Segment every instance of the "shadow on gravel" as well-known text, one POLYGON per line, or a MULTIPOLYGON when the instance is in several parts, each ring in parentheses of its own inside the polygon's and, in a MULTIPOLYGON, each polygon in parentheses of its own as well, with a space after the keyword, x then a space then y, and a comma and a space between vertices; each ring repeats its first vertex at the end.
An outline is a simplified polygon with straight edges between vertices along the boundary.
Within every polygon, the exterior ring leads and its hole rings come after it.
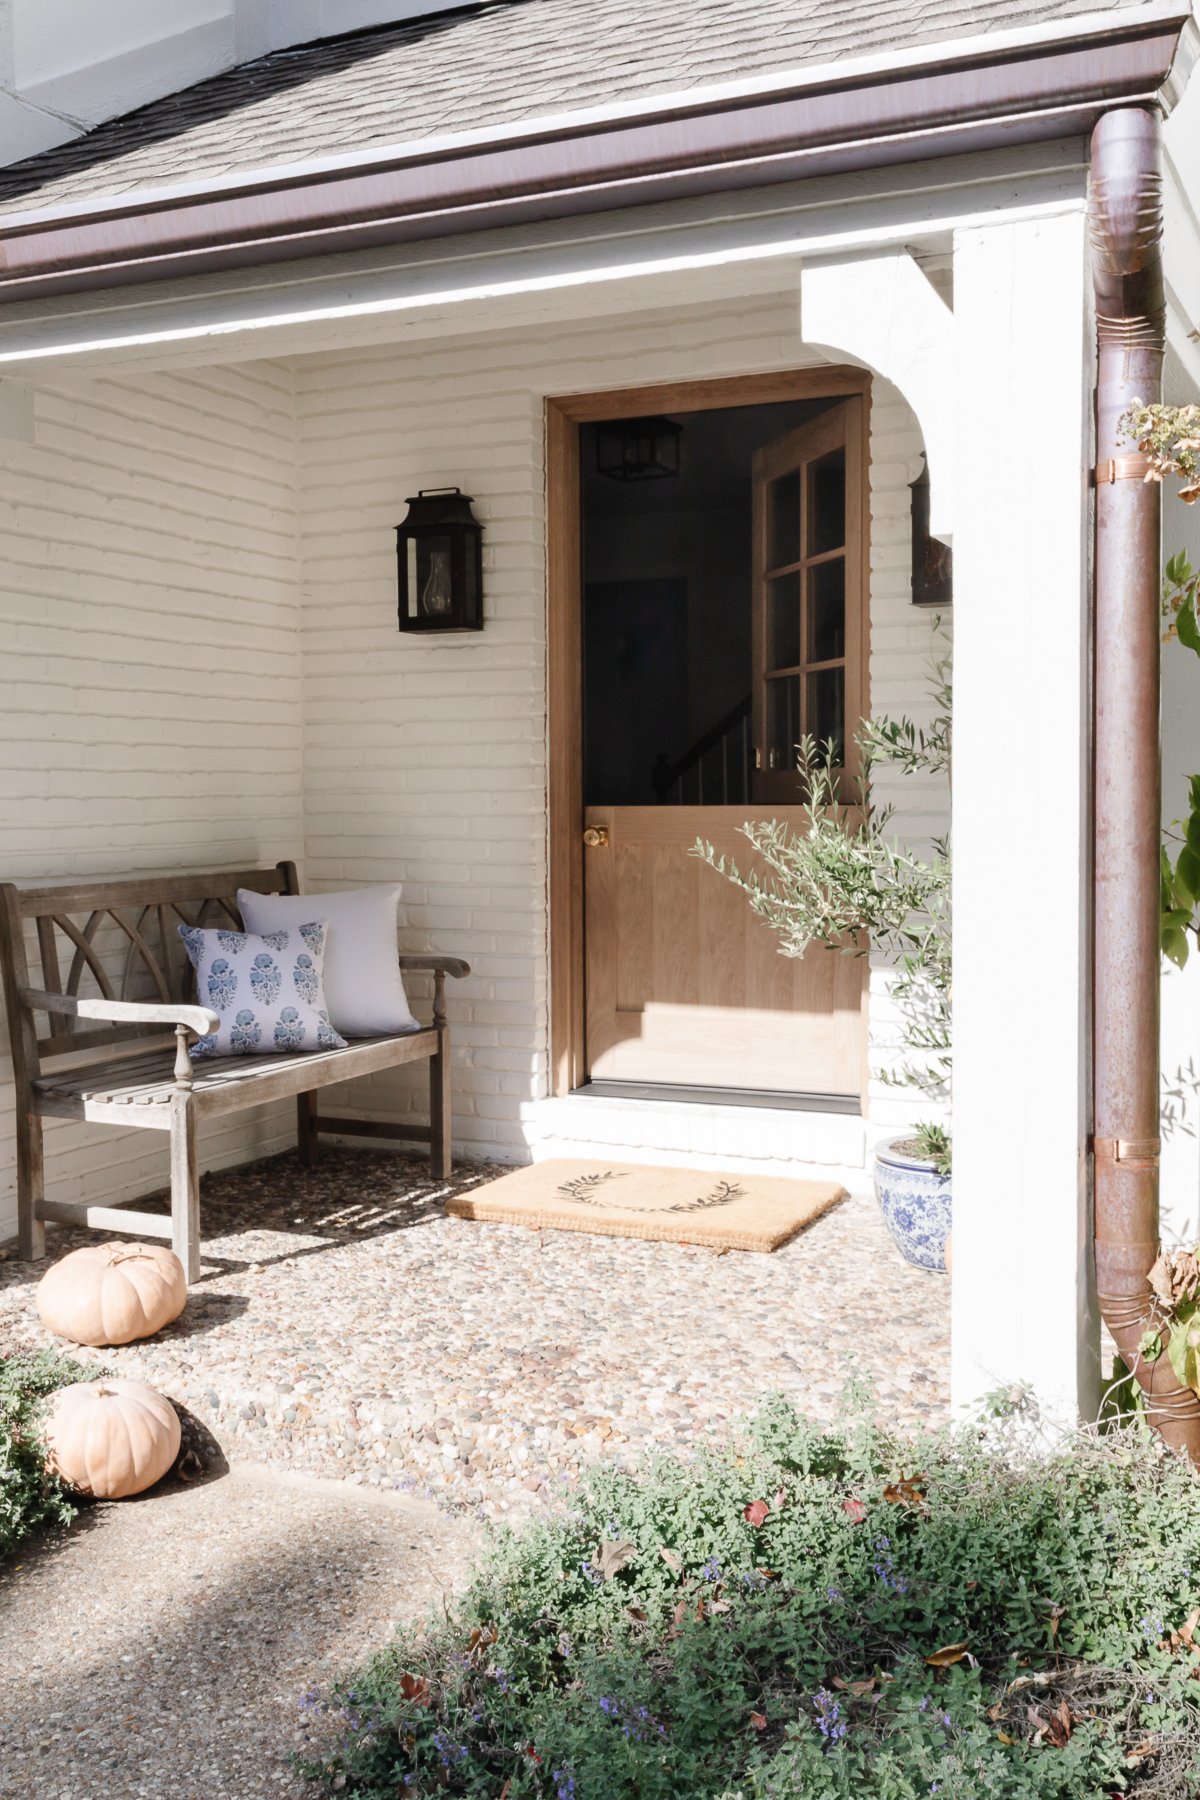
POLYGON ((0 1794, 118 1800, 150 1795, 182 1800, 306 1793, 290 1772, 288 1754, 345 1725, 300 1702, 306 1691, 329 1681, 387 1638, 389 1619, 433 1603, 464 1562, 467 1540, 428 1509, 329 1492, 325 1484, 263 1480, 258 1473, 234 1470, 228 1478, 163 1483, 142 1500, 89 1507, 71 1529, 31 1542, 26 1557, 0 1574, 0 1794))

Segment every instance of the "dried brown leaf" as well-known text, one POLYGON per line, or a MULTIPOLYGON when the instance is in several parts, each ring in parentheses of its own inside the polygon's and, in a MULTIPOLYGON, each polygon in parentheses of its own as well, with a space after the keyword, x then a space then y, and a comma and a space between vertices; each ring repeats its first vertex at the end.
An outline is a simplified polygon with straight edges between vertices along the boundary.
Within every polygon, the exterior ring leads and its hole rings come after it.
POLYGON ((923 1506, 925 1498, 925 1477, 918 1475, 907 1477, 901 1476, 897 1483, 887 1486, 883 1491, 883 1498, 887 1503, 919 1509, 923 1506))
POLYGON ((611 1542, 602 1539, 597 1551, 595 1565, 604 1580, 609 1581, 636 1558, 636 1547, 631 1541, 611 1542))
POLYGON ((1172 1273, 1169 1261, 1165 1253, 1160 1253, 1149 1272, 1147 1279, 1155 1294, 1165 1307, 1170 1308, 1174 1302, 1174 1289, 1172 1273))
POLYGON ((942 1668, 948 1667, 964 1658, 969 1650, 969 1642, 963 1642, 945 1646, 925 1657, 926 1665, 942 1668))
POLYGON ((400 1683, 400 1690, 403 1698, 418 1706, 427 1707, 432 1704, 429 1682, 427 1678, 415 1676, 406 1672, 401 1674, 400 1683))

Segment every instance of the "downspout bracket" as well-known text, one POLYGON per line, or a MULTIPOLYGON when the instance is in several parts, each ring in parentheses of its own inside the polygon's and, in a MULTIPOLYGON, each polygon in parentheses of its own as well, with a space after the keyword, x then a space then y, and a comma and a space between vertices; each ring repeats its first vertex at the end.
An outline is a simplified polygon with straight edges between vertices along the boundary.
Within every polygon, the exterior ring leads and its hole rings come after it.
POLYGON ((1145 481, 1151 474, 1152 466, 1149 456, 1139 452, 1107 459, 1098 463, 1092 473, 1092 482, 1094 486, 1110 485, 1119 480, 1136 480, 1145 481))
POLYGON ((1097 1159, 1116 1164, 1123 1164, 1135 1167, 1156 1167, 1160 1161, 1161 1139, 1131 1139, 1107 1137, 1096 1137, 1093 1141, 1093 1152, 1097 1159))

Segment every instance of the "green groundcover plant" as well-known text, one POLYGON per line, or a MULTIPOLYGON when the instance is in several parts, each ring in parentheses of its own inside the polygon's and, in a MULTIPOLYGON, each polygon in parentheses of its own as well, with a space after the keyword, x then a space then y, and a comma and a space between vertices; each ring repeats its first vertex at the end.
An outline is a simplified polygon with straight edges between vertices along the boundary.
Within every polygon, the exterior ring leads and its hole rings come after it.
POLYGON ((9 1555, 28 1532, 43 1524, 69 1522, 76 1510, 61 1482, 46 1474, 40 1424, 48 1395, 71 1382, 95 1378, 100 1371, 48 1351, 0 1357, 0 1560, 9 1555))
POLYGON ((992 1427, 905 1441, 862 1417, 827 1431, 769 1399, 728 1449, 710 1449, 688 1464, 662 1459, 637 1478, 600 1466, 565 1515, 495 1539, 465 1596, 443 1614, 401 1634, 348 1682, 300 1703, 321 1717, 304 1772, 327 1792, 376 1800, 449 1794, 507 1800, 925 1800, 1094 1800, 1127 1793, 1154 1800, 1200 1794, 1200 1487, 1195 1471, 1139 1431, 1078 1435, 1050 1449, 1019 1452, 992 1427))

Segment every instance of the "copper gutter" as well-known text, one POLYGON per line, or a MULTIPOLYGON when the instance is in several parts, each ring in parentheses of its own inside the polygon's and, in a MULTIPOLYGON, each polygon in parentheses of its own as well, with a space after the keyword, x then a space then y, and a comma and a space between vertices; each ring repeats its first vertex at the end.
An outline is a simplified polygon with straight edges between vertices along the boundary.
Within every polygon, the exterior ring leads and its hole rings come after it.
POLYGON ((417 146, 330 165, 261 171, 244 179, 142 192, 0 217, 0 302, 424 239, 959 153, 1085 134, 1105 108, 1155 99, 1171 72, 1192 14, 1183 0, 1168 0, 1143 15, 1037 48, 987 47, 919 67, 824 79, 791 90, 671 106, 621 119, 508 137, 502 145, 417 146))
POLYGON ((1134 399, 1160 400, 1165 342, 1159 114, 1138 108, 1106 113, 1092 135, 1091 227, 1098 340, 1095 601, 1094 1136, 1095 1262, 1100 1310, 1126 1364, 1135 1370, 1146 1395, 1150 1420, 1168 1442, 1200 1462, 1200 1399, 1177 1383, 1166 1354, 1148 1364, 1138 1351, 1143 1334, 1157 1329, 1148 1277, 1159 1247, 1159 1045, 1160 647, 1161 487, 1143 479, 1146 461, 1131 450, 1119 420, 1134 399))

